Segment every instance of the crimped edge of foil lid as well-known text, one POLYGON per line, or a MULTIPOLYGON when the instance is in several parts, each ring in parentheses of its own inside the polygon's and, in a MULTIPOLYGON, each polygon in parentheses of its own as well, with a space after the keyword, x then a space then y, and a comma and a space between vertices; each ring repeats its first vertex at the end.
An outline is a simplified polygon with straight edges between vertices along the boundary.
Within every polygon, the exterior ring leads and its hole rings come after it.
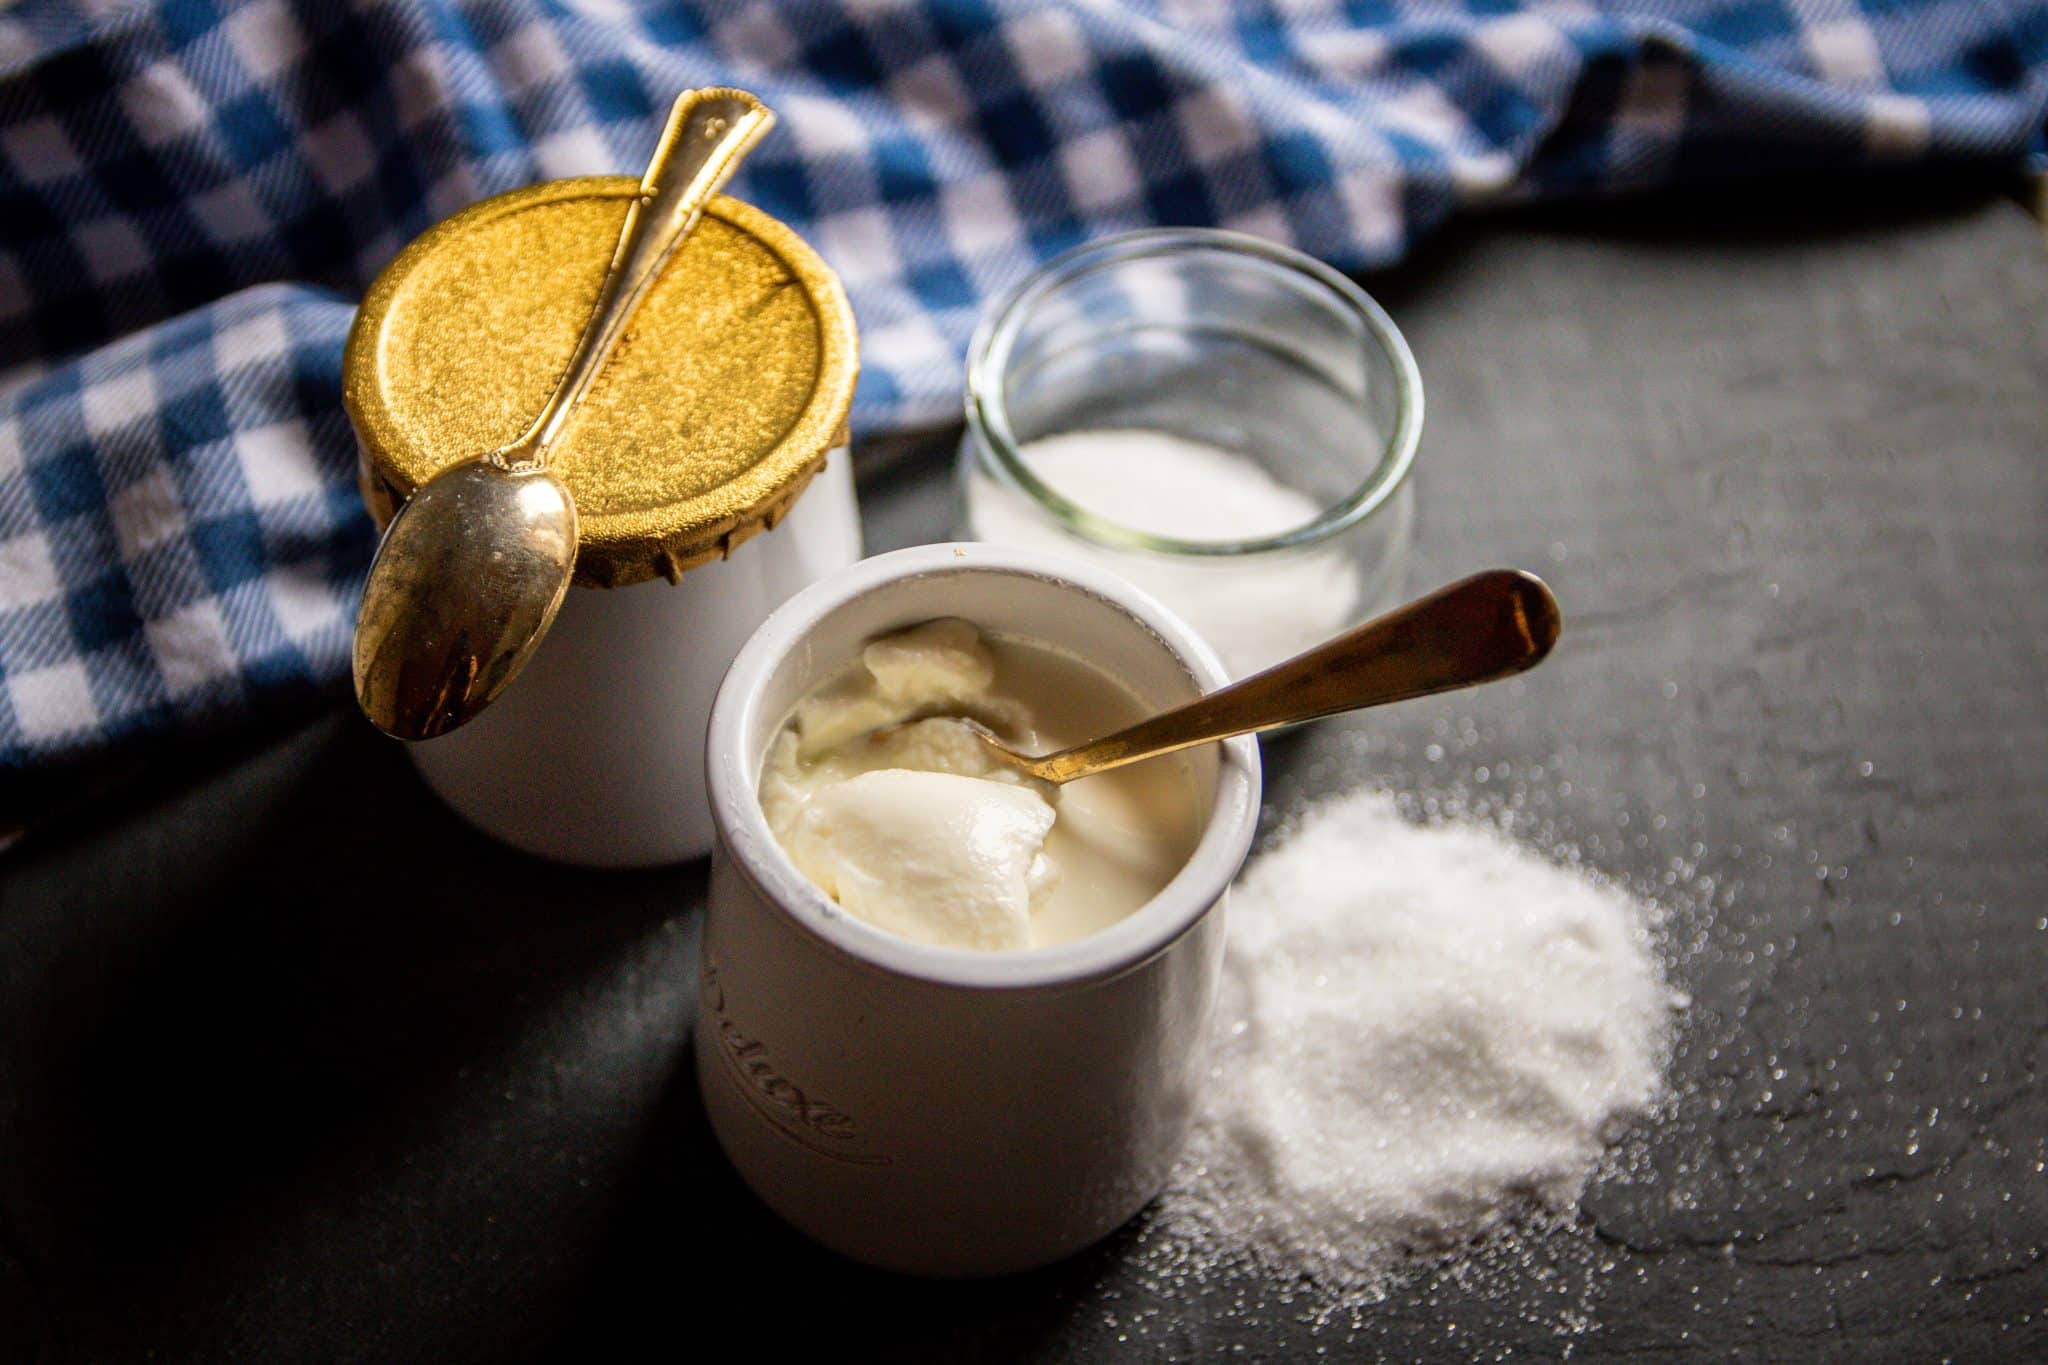
MULTIPOLYGON (((661 577, 674 581, 691 568, 728 556, 737 545, 777 526, 834 449, 843 446, 858 369, 858 344, 853 312, 836 274, 792 228, 747 203, 719 195, 704 212, 757 240, 778 258, 805 290, 818 320, 820 355, 809 403, 776 445, 728 483, 662 506, 580 517, 575 583, 586 587, 618 587, 661 577)), ((500 215, 545 203, 593 196, 625 198, 637 193, 638 182, 625 176, 596 176, 542 182, 488 198, 449 216, 410 242, 375 279, 358 309, 344 349, 343 400, 359 444, 359 484, 367 507, 382 528, 419 483, 391 452, 406 448, 406 435, 383 404, 377 383, 378 344, 384 319, 411 271, 454 236, 500 215)), ((447 463, 485 453, 451 452, 447 463)))

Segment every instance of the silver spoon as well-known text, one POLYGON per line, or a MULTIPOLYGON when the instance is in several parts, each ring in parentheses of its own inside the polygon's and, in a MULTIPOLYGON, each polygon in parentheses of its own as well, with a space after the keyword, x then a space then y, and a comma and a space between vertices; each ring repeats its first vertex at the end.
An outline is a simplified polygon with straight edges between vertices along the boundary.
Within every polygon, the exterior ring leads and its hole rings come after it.
POLYGON ((1368 707, 1466 688, 1521 673, 1542 661, 1559 637, 1562 616, 1553 594, 1539 578, 1518 570, 1492 570, 1455 582, 1271 668, 1100 739, 1042 756, 1021 754, 977 721, 961 720, 1001 764, 1030 777, 1056 785, 1188 747, 1368 707))
POLYGON ((614 351, 647 289, 745 154, 774 123, 773 114, 749 93, 727 89, 688 91, 677 99, 626 219, 588 321, 557 386, 525 432, 510 444, 444 469, 414 492, 386 529, 371 566, 356 626, 353 653, 354 686, 363 712, 380 730, 405 740, 427 740, 461 725, 489 705, 520 672, 558 612, 573 575, 578 543, 576 507, 567 485, 548 468, 552 447, 614 351))

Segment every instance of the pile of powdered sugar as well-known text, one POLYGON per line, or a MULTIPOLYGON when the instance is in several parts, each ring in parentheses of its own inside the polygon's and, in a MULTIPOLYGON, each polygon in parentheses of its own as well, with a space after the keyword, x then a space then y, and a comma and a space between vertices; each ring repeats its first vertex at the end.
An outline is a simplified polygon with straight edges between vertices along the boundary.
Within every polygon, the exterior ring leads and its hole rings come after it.
POLYGON ((1659 1099, 1677 995, 1665 984, 1639 903, 1477 825, 1418 826, 1400 817, 1391 797, 1368 792, 1341 797, 1311 812, 1280 846, 1258 858, 1239 879, 1228 908, 1230 941, 1205 1110, 1148 1239, 1163 1239, 1185 1267, 1247 1261, 1340 1298, 1369 1298, 1410 1258, 1462 1245, 1512 1219, 1571 1211, 1610 1140, 1659 1099))

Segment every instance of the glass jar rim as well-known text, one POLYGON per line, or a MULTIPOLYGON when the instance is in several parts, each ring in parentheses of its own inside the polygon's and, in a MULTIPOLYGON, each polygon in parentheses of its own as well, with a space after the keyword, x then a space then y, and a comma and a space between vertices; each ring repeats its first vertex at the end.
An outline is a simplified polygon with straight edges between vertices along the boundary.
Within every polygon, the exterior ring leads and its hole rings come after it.
POLYGON ((1127 232, 1073 247, 1058 255, 1002 295, 984 316, 970 343, 966 384, 966 421, 1006 478, 1075 535, 1100 545, 1167 556, 1227 557, 1301 548, 1332 537, 1368 518, 1392 497, 1406 479, 1419 445, 1424 405, 1420 374, 1405 338, 1384 309, 1349 277, 1298 250, 1243 233, 1212 228, 1155 228, 1127 232), (1017 338, 1033 307, 1056 289, 1111 264, 1199 252, 1242 257, 1278 267, 1315 285, 1326 298, 1354 316, 1391 364, 1394 377, 1394 419, 1374 468, 1363 482, 1308 522, 1272 535, 1239 540, 1183 540, 1130 527, 1076 504, 1035 473, 1019 453, 1002 392, 1002 380, 1017 338))

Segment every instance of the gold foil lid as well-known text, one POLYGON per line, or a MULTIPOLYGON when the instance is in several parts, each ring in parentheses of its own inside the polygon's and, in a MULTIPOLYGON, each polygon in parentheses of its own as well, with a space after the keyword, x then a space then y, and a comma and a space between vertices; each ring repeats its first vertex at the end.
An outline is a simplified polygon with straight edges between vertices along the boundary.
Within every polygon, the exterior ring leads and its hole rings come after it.
MULTIPOLYGON (((576 499, 580 529, 576 582, 613 587, 682 572, 777 524, 833 447, 842 444, 858 366, 853 315, 835 275, 791 229, 751 206, 722 196, 713 202, 646 296, 617 352, 554 448, 553 465, 576 499)), ((546 182, 486 200, 443 221, 410 244, 375 281, 356 317, 345 354, 344 401, 360 441, 364 497, 381 525, 416 487, 449 465, 492 450, 518 436, 558 380, 588 314, 637 183, 623 176, 546 182)))

